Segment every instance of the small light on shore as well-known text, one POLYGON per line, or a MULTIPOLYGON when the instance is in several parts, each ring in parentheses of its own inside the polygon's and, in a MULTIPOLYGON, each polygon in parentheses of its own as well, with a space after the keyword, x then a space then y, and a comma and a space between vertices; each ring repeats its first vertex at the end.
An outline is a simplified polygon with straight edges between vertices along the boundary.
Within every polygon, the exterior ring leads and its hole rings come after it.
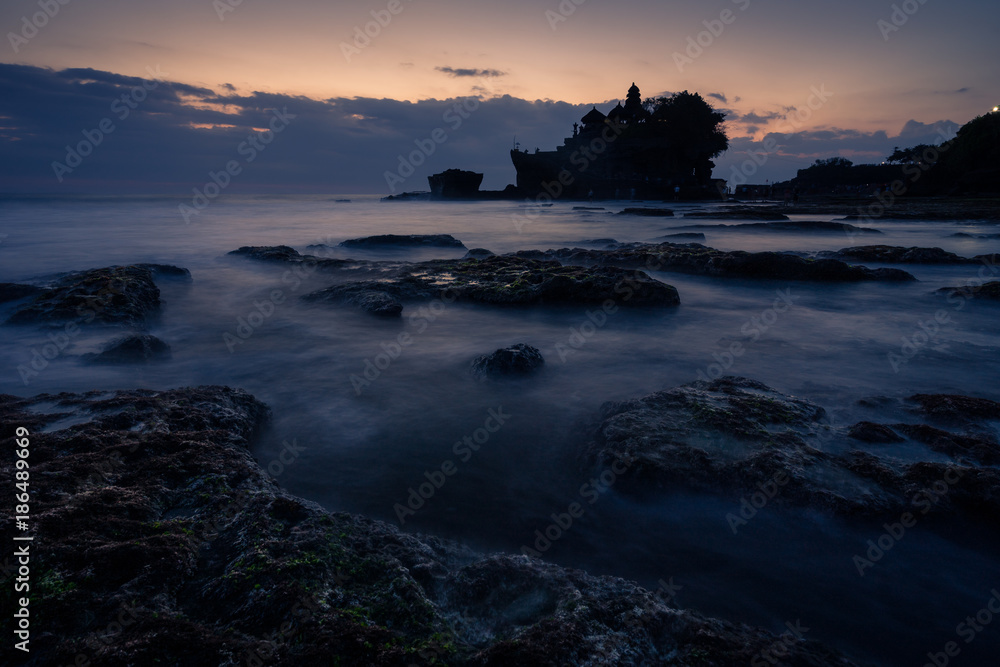
POLYGON ((992 110, 993 112, 997 112, 1000 111, 1000 106, 994 106, 992 110))

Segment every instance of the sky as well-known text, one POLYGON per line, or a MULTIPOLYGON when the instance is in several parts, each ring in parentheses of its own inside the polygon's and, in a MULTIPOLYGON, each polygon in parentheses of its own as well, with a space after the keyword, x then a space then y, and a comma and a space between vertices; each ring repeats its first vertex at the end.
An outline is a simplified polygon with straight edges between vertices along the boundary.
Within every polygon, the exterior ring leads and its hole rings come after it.
POLYGON ((426 176, 452 167, 485 172, 484 188, 501 189, 516 178, 508 153, 516 140, 522 148, 552 150, 572 133, 572 126, 593 104, 607 112, 635 81, 646 98, 686 90, 699 93, 725 114, 731 149, 716 159, 715 177, 760 182, 788 179, 820 157, 844 156, 856 162, 879 162, 897 146, 942 142, 958 127, 1000 103, 995 65, 1000 59, 1000 7, 992 0, 706 0, 505 0, 371 0, 350 2, 311 0, 3 0, 0 19, 0 193, 187 193, 235 165, 226 192, 387 193, 427 189, 426 176))

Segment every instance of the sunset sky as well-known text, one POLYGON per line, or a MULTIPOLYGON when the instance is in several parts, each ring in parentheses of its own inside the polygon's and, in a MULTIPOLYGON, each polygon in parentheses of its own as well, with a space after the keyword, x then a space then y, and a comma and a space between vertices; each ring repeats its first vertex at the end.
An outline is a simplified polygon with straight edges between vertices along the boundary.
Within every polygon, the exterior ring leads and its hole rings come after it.
POLYGON ((51 1, 53 16, 39 14, 47 0, 6 0, 0 8, 4 40, 0 53, 0 192, 183 192, 232 159, 249 132, 266 127, 270 109, 285 108, 296 117, 247 169, 233 191, 389 193, 384 175, 437 127, 445 127, 449 137, 401 189, 426 189, 426 175, 452 166, 486 172, 485 188, 501 188, 515 178, 507 153, 516 136, 524 147, 554 149, 592 103, 608 111, 634 81, 646 97, 684 90, 697 91, 727 115, 731 150, 717 160, 716 176, 724 178, 771 132, 781 146, 750 180, 785 179, 817 158, 843 154, 856 162, 879 161, 894 147, 932 141, 1000 103, 995 67, 1000 58, 1000 6, 986 0, 830 1, 806 0, 620 1, 592 0, 504 1, 371 0, 367 2, 216 0, 51 1), (79 166, 58 181, 53 165, 106 117, 116 126, 79 166), (125 119, 111 106, 142 79, 157 84, 125 119), (441 119, 449 108, 469 95, 482 102, 457 129, 441 119))

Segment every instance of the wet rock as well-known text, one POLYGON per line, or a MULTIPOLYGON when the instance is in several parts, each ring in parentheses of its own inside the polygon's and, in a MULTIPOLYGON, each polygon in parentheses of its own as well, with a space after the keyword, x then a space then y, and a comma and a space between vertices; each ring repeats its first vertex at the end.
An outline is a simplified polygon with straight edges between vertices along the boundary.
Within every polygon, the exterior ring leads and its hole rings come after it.
POLYGON ((538 349, 523 343, 519 343, 507 348, 499 349, 490 354, 480 356, 473 361, 471 373, 483 379, 507 376, 526 375, 544 366, 544 359, 538 349))
POLYGON ((941 288, 936 292, 955 298, 971 299, 1000 300, 1000 281, 993 281, 978 285, 971 285, 963 287, 953 287, 941 288))
POLYGON ((674 213, 671 209, 657 208, 629 207, 622 210, 618 215, 626 215, 650 217, 673 217, 674 213))
POLYGON ((171 349, 169 345, 155 336, 147 334, 141 335, 132 334, 109 342, 100 353, 91 356, 87 359, 90 363, 109 364, 145 363, 169 359, 171 355, 171 349))
MULTIPOLYGON (((319 257, 312 255, 304 255, 288 246, 244 246, 234 251, 230 251, 227 255, 244 257, 258 261, 285 264, 302 268, 303 276, 314 271, 323 271, 327 272, 336 271, 369 271, 389 269, 400 266, 398 262, 383 262, 363 260, 328 258, 319 257)), ((309 248, 322 249, 327 249, 326 244, 312 244, 309 248)))
POLYGON ((600 238, 596 239, 588 239, 580 241, 579 243, 587 245, 599 245, 604 246, 617 245, 618 241, 612 238, 600 238))
POLYGON ((982 434, 972 434, 966 435, 956 434, 926 425, 898 424, 893 427, 913 440, 927 445, 933 450, 946 455, 957 461, 968 459, 983 465, 1000 465, 1000 447, 995 438, 982 434))
MULTIPOLYGON (((0 438, 13 439, 13 425, 60 418, 30 411, 34 403, 53 402, 90 420, 66 429, 32 433, 32 472, 46 483, 31 502, 37 532, 50 538, 32 544, 32 563, 39 563, 39 587, 32 587, 32 611, 45 620, 43 640, 31 646, 37 664, 69 664, 81 652, 110 665, 204 665, 256 663, 262 654, 274 665, 324 664, 333 656, 350 665, 408 665, 417 660, 463 666, 498 664, 552 665, 573 664, 746 664, 777 640, 771 633, 672 608, 672 599, 616 577, 595 577, 524 556, 484 555, 446 540, 403 533, 383 523, 344 513, 331 513, 281 490, 249 453, 248 442, 265 424, 269 410, 247 393, 219 386, 163 391, 120 391, 109 397, 67 394, 26 399, 0 395, 0 438), (129 622, 109 637, 109 626, 129 622)), ((814 641, 790 643, 785 660, 792 664, 846 667, 854 663, 814 641)), ((282 466, 306 465, 307 450, 282 457, 282 466)), ((13 479, 13 457, 0 458, 0 474, 13 479)), ((10 505, 0 508, 0 520, 12 522, 10 505)))
POLYGON ((991 239, 1000 239, 1000 234, 973 234, 962 232, 952 234, 948 237, 957 238, 978 239, 982 240, 991 239))
POLYGON ((307 300, 320 301, 342 300, 343 295, 366 291, 381 291, 401 301, 423 300, 439 297, 449 300, 499 305, 527 305, 572 303, 585 304, 601 303, 609 299, 618 300, 622 306, 670 306, 680 304, 676 288, 653 279, 641 271, 628 271, 613 267, 599 267, 589 268, 564 266, 557 261, 539 261, 523 257, 506 255, 490 257, 480 260, 439 260, 404 265, 396 276, 375 281, 360 281, 344 283, 304 296, 307 300))
POLYGON ((160 292, 153 279, 153 270, 133 265, 110 267, 68 274, 14 312, 7 322, 14 324, 43 324, 73 321, 83 325, 92 322, 126 325, 135 328, 143 328, 160 307, 160 292))
MULTIPOLYGON (((399 316, 404 308, 401 302, 392 294, 384 289, 381 283, 374 281, 366 281, 337 285, 302 296, 305 301, 316 302, 336 303, 355 306, 366 312, 381 316, 399 316)), ((406 293, 407 298, 416 298, 416 294, 406 293)), ((425 297, 430 298, 430 293, 426 293, 425 297)))
POLYGON ((939 248, 902 247, 882 245, 870 245, 845 248, 835 252, 828 252, 820 253, 820 257, 828 257, 847 261, 851 260, 868 262, 889 263, 932 264, 974 264, 977 260, 965 258, 939 248))
POLYGON ((603 211, 607 210, 603 207, 585 206, 574 206, 571 210, 578 211, 603 211))
MULTIPOLYGON (((915 494, 948 476, 976 482, 958 485, 934 506, 934 512, 960 512, 994 523, 1000 506, 1000 471, 967 463, 971 453, 980 461, 993 460, 982 444, 959 439, 937 447, 967 455, 952 462, 921 461, 907 465, 853 448, 839 455, 823 443, 861 434, 887 438, 885 429, 857 426, 847 435, 820 423, 824 409, 806 401, 783 395, 760 383, 744 378, 724 377, 711 382, 700 381, 638 399, 606 405, 589 453, 600 466, 625 465, 624 488, 690 489, 737 496, 771 488, 774 503, 802 505, 848 515, 878 516, 907 510, 915 494)), ((903 433, 904 425, 891 427, 903 433)))
POLYGON ((888 268, 872 269, 861 266, 852 266, 838 260, 828 259, 811 260, 788 254, 772 252, 751 253, 742 251, 724 252, 695 243, 679 244, 666 242, 657 244, 631 243, 607 250, 573 249, 550 250, 537 256, 557 259, 566 263, 608 265, 668 271, 710 276, 831 282, 886 281, 915 281, 912 275, 902 270, 888 268))
POLYGON ((189 282, 193 279, 188 269, 171 265, 148 263, 139 263, 131 265, 148 270, 153 274, 154 279, 166 278, 175 279, 185 282, 189 282))
POLYGON ((494 256, 493 252, 487 249, 483 248, 474 248, 469 250, 463 258, 464 259, 472 259, 470 258, 480 259, 494 256))
POLYGON ((462 242, 447 234, 423 235, 401 235, 387 234, 346 240, 339 244, 341 247, 362 248, 378 246, 409 247, 423 247, 466 248, 462 242))
POLYGON ((10 283, 0 283, 0 303, 19 300, 27 297, 36 295, 44 291, 43 288, 31 285, 10 283))
POLYGON ((886 425, 867 422, 861 422, 852 426, 848 433, 849 437, 863 442, 883 444, 902 442, 906 440, 886 425))
POLYGON ((688 212, 684 214, 684 218, 700 218, 723 219, 779 221, 789 220, 788 216, 771 210, 747 207, 730 207, 730 208, 715 210, 699 210, 688 212))
POLYGON ((817 221, 781 221, 777 222, 771 222, 751 223, 735 225, 694 225, 685 227, 696 228, 727 229, 738 231, 763 231, 796 232, 868 234, 884 234, 880 230, 866 227, 861 227, 839 222, 817 221))
POLYGON ((1000 403, 987 399, 951 394, 916 394, 907 399, 918 404, 916 411, 941 420, 965 423, 988 420, 1000 419, 1000 403))

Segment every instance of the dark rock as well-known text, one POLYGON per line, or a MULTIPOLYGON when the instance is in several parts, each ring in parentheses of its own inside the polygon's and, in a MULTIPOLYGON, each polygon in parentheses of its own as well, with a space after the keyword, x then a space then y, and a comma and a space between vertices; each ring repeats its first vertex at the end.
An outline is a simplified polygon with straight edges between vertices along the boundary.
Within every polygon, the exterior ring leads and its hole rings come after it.
POLYGON ((131 265, 141 268, 147 269, 152 273, 154 278, 172 278, 187 282, 192 280, 191 272, 188 269, 170 265, 150 263, 139 263, 131 265))
POLYGON ((514 375, 526 375, 543 366, 544 360, 539 350, 526 344, 520 343, 507 348, 499 349, 488 355, 483 355, 475 359, 472 365, 472 373, 483 379, 514 375))
MULTIPOLYGON (((355 306, 366 312, 381 316, 399 316, 403 310, 403 306, 395 296, 384 289, 380 283, 373 281, 347 283, 334 286, 302 296, 304 300, 315 302, 337 303, 355 306)), ((416 295, 407 294, 412 298, 416 295)), ((430 294, 425 295, 429 298, 430 294)))
POLYGON ((949 236, 953 238, 959 238, 978 239, 982 240, 993 239, 1000 239, 1000 234, 971 234, 963 232, 959 232, 949 235, 949 236))
POLYGON ((305 257, 289 246, 282 245, 280 246, 244 246, 228 253, 229 255, 242 256, 260 261, 290 263, 301 262, 305 257))
POLYGON ((621 211, 618 215, 627 215, 651 217, 673 217, 674 213, 671 209, 655 208, 629 207, 621 211))
POLYGON ((917 412, 947 421, 960 422, 974 422, 986 419, 1000 419, 1000 403, 988 399, 948 394, 916 394, 907 399, 918 404, 917 412))
MULTIPOLYGON (((825 412, 812 403, 781 394, 763 384, 743 378, 725 377, 711 382, 700 381, 638 399, 606 405, 590 453, 602 467, 617 461, 629 468, 623 477, 625 488, 683 488, 735 495, 753 492, 776 480, 780 490, 771 503, 808 506, 851 515, 878 516, 907 510, 914 494, 948 475, 964 479, 933 510, 946 513, 962 511, 978 519, 996 523, 1000 504, 1000 470, 969 465, 958 458, 956 463, 918 462, 900 467, 900 462, 855 449, 839 456, 818 446, 825 438, 842 436, 819 422, 825 412)), ((956 441, 947 446, 985 460, 992 460, 981 443, 974 448, 968 441, 956 441)), ((862 427, 850 435, 864 435, 869 429, 862 427)), ((879 428, 876 435, 884 438, 887 434, 879 428)))
POLYGON ((0 303, 19 300, 27 297, 36 295, 44 291, 43 288, 31 285, 8 283, 0 283, 0 303))
MULTIPOLYGON (((403 533, 383 523, 343 513, 333 513, 283 492, 252 458, 247 443, 265 422, 269 410, 244 392, 216 386, 164 391, 119 391, 110 399, 67 394, 26 399, 0 395, 0 437, 12 442, 14 426, 40 419, 30 408, 34 403, 55 400, 91 420, 64 430, 32 433, 32 472, 44 481, 44 491, 32 496, 35 531, 49 538, 31 544, 32 563, 39 563, 39 587, 32 587, 32 611, 45 622, 43 638, 31 647, 36 664, 69 664, 81 652, 110 665, 206 665, 255 663, 262 654, 274 665, 326 664, 332 655, 345 665, 408 665, 418 658, 454 665, 660 664, 666 655, 676 665, 744 665, 777 640, 771 633, 671 608, 671 601, 620 578, 593 576, 523 556, 480 554, 446 540, 403 533), (129 621, 114 641, 107 641, 107 627, 129 621)), ((813 641, 788 643, 783 660, 791 664, 848 667, 854 663, 813 641)), ((0 475, 13 479, 14 457, 1 458, 0 475)), ((0 508, 0 521, 12 522, 12 504, 0 508)))
POLYGON ((585 206, 574 206, 571 210, 578 211, 603 211, 607 210, 603 207, 585 206))
POLYGON ((457 199, 477 198, 484 174, 456 169, 449 169, 445 171, 428 177, 428 181, 431 192, 432 198, 457 199))
POLYGON ((732 207, 732 208, 713 210, 699 210, 688 212, 684 214, 684 218, 700 218, 723 219, 781 221, 790 220, 786 215, 769 210, 747 207, 732 207))
POLYGON ((893 427, 913 440, 926 444, 933 450, 951 457, 956 460, 967 458, 984 465, 995 465, 1000 464, 1000 446, 995 439, 979 434, 961 435, 952 433, 927 425, 898 424, 893 427))
POLYGON ((683 233, 668 234, 657 238, 657 240, 677 239, 678 240, 705 241, 706 237, 704 233, 690 232, 681 232, 683 233))
POLYGON ((906 440, 887 426, 866 421, 853 425, 848 433, 849 437, 863 442, 870 443, 886 444, 891 443, 902 442, 906 440))
POLYGON ((113 364, 144 363, 168 359, 171 355, 171 349, 169 345, 155 336, 147 334, 141 335, 132 334, 109 342, 99 354, 94 355, 87 360, 91 363, 113 364))
POLYGON ((883 234, 880 230, 837 222, 815 221, 781 221, 777 222, 767 222, 732 225, 690 225, 683 228, 716 229, 726 229, 740 231, 752 230, 759 231, 800 232, 858 234, 883 234))
POLYGON ((400 301, 445 297, 450 301, 463 301, 498 305, 575 304, 595 304, 610 299, 619 301, 621 306, 670 306, 680 304, 676 288, 651 278, 641 271, 628 271, 613 267, 597 267, 589 268, 565 266, 556 261, 539 261, 523 257, 506 255, 467 260, 437 260, 405 265, 396 276, 375 281, 360 281, 344 283, 304 296, 309 301, 343 301, 344 295, 367 291, 381 291, 400 301))
POLYGON ((17 324, 29 323, 33 324, 72 321, 84 324, 94 321, 102 323, 127 325, 136 328, 143 328, 151 316, 160 309, 160 292, 153 280, 153 273, 150 269, 137 266, 116 266, 68 274, 59 280, 55 284, 15 311, 7 322, 17 324))
POLYGON ((993 281, 978 285, 971 285, 963 287, 953 287, 941 288, 936 292, 952 297, 970 299, 1000 300, 1000 281, 993 281))
POLYGON ((852 266, 838 260, 828 259, 811 260, 788 254, 772 252, 749 253, 742 251, 725 252, 697 244, 676 244, 666 242, 657 244, 631 243, 608 250, 571 249, 551 250, 537 255, 575 264, 623 266, 712 276, 833 282, 882 281, 911 281, 916 279, 903 270, 887 268, 873 269, 861 266, 852 266))
POLYGON ((411 247, 427 247, 466 248, 462 242, 447 234, 425 235, 399 235, 387 234, 346 240, 339 244, 343 247, 362 248, 376 246, 411 247))
POLYGON ((475 258, 480 259, 494 256, 493 252, 487 249, 481 248, 474 248, 469 250, 463 258, 464 259, 468 259, 475 258))
POLYGON ((601 238, 597 239, 588 239, 580 241, 581 244, 592 245, 602 245, 606 246, 619 244, 616 239, 610 238, 601 238))
POLYGON ((938 248, 903 247, 880 245, 871 245, 845 248, 835 252, 823 252, 820 256, 843 260, 851 260, 882 263, 940 264, 974 264, 975 260, 962 257, 938 248))

